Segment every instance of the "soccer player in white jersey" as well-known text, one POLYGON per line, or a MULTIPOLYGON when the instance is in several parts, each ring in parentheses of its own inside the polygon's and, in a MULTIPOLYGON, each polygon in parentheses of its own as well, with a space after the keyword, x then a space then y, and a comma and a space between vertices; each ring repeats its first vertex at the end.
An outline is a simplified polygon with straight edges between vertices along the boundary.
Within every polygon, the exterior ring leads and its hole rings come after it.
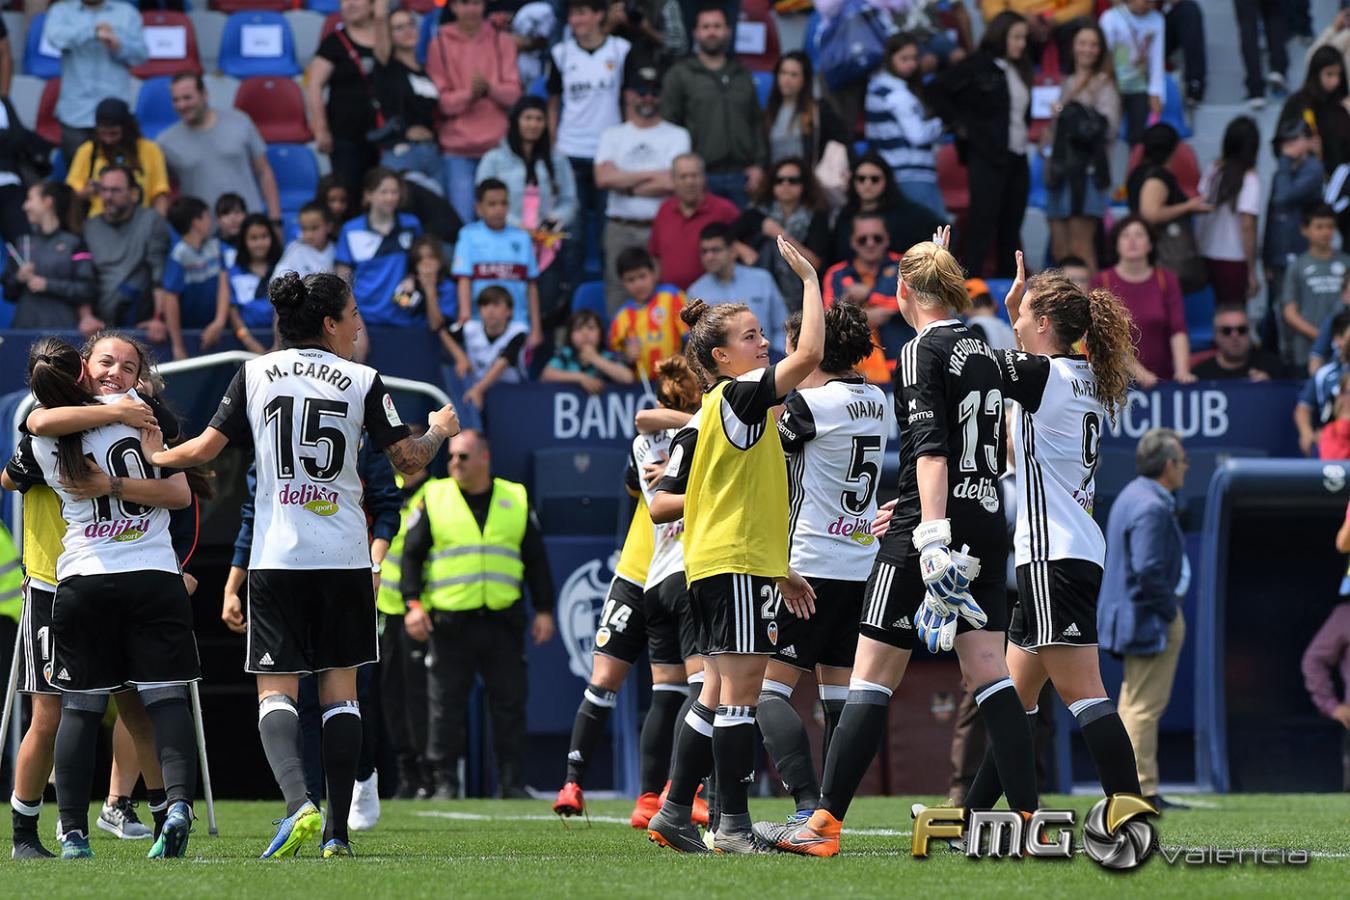
MULTIPOLYGON (((870 326, 861 307, 839 303, 826 312, 824 354, 820 365, 787 399, 777 427, 789 467, 790 567, 808 580, 816 592, 816 614, 808 620, 785 616, 779 624, 777 647, 767 667, 755 718, 774 766, 797 804, 793 820, 806 820, 819 804, 819 784, 805 727, 789 700, 802 673, 815 671, 825 722, 824 753, 844 706, 858 638, 865 588, 879 547, 871 527, 877 511, 876 497, 887 437, 894 418, 885 392, 859 375, 855 368, 873 352, 870 326)), ((789 352, 795 346, 801 318, 795 313, 786 325, 789 352)))
POLYGON ((181 468, 210 462, 231 442, 253 448, 256 466, 255 523, 248 578, 246 671, 257 676, 260 732, 264 749, 288 809, 263 857, 295 855, 324 821, 305 790, 296 705, 300 675, 318 674, 328 807, 321 848, 323 858, 351 856, 346 827, 363 735, 355 683, 357 666, 378 661, 376 615, 366 523, 356 459, 362 432, 401 471, 411 474, 426 466, 443 441, 460 429, 451 405, 430 414, 427 433, 413 438, 375 370, 351 361, 362 324, 354 298, 344 279, 324 272, 301 278, 291 271, 274 279, 268 287, 284 348, 249 361, 238 371, 208 428, 199 436, 166 451, 157 432, 144 433, 145 448, 153 464, 181 468))
MULTIPOLYGON (((1022 254, 1017 254, 1018 276, 1006 300, 1019 349, 1000 352, 1005 396, 1017 404, 1015 455, 1018 502, 1014 544, 1019 601, 1012 614, 1007 652, 1008 668, 1028 717, 1038 714, 1037 697, 1048 678, 1078 722, 1106 795, 1140 793, 1134 752, 1127 733, 1101 680, 1097 646, 1096 609, 1105 555, 1104 536, 1092 516, 1095 474, 1102 430, 1125 401, 1133 355, 1130 314, 1116 297, 1103 289, 1086 294, 1058 270, 1040 274, 1024 284, 1022 254), (1082 339, 1087 356, 1075 354, 1072 348, 1082 339)), ((992 808, 1002 792, 992 753, 987 753, 963 804, 967 808, 992 808)))
MULTIPOLYGON (((10 482, 46 483, 58 496, 66 526, 56 570, 58 583, 51 606, 49 682, 62 692, 62 713, 57 732, 54 763, 61 822, 62 858, 90 858, 88 812, 96 746, 109 695, 134 687, 153 726, 168 804, 163 829, 149 855, 153 858, 179 857, 186 851, 192 819, 191 800, 196 791, 196 747, 186 685, 200 677, 189 601, 169 532, 169 508, 187 507, 192 499, 185 474, 159 471, 143 457, 139 432, 114 418, 108 424, 58 437, 30 436, 6 470, 10 482)), ((96 395, 85 380, 84 362, 77 350, 56 337, 37 341, 29 353, 29 382, 35 396, 46 409, 116 403, 124 394, 136 401, 133 387, 144 365, 134 347, 122 354, 127 362, 101 372, 100 385, 115 383, 121 392, 96 395)))

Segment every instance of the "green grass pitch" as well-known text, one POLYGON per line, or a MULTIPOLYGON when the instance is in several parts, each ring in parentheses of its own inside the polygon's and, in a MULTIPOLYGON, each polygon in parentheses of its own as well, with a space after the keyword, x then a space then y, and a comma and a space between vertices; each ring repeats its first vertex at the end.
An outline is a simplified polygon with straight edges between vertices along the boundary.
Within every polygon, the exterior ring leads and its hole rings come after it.
MULTIPOLYGON (((186 860, 147 861, 148 841, 120 842, 95 829, 93 861, 0 862, 0 897, 231 898, 284 897, 320 900, 475 896, 620 898, 738 896, 748 898, 1015 896, 1093 898, 1128 892, 1145 898, 1268 896, 1308 899, 1350 896, 1350 795, 1238 795, 1196 797, 1205 808, 1166 813, 1157 826, 1161 846, 1307 849, 1314 855, 1305 867, 1167 865, 1156 851, 1142 868, 1126 875, 1106 871, 1080 853, 1072 861, 971 860, 936 845, 929 860, 911 858, 909 798, 867 798, 855 803, 846 824, 842 856, 824 860, 775 855, 756 857, 685 857, 656 847, 626 824, 631 805, 624 801, 591 802, 591 826, 574 819, 564 828, 544 801, 387 802, 377 829, 354 837, 355 860, 320 861, 315 844, 294 860, 255 860, 270 837, 279 803, 227 802, 218 807, 220 837, 208 837, 202 804, 186 860)), ((756 800, 752 808, 757 818, 777 818, 789 810, 786 801, 756 800)), ((1045 808, 1075 807, 1080 824, 1093 799, 1047 797, 1045 808)), ((41 832, 50 849, 55 808, 45 805, 41 832)))

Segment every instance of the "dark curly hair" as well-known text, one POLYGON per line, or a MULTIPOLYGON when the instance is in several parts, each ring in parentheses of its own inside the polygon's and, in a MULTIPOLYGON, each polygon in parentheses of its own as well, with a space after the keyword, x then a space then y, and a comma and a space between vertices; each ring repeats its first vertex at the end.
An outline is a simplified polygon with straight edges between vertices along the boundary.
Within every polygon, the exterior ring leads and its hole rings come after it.
MULTIPOLYGON (((827 310, 824 317, 825 330, 824 351, 819 368, 829 374, 842 374, 851 371, 871 354, 875 348, 870 327, 861 308, 850 303, 839 303, 827 310)), ((785 331, 789 342, 795 346, 799 339, 802 317, 800 311, 791 315, 785 324, 785 331)))
POLYGON ((314 273, 302 278, 292 270, 272 279, 268 286, 269 298, 276 312, 278 329, 285 346, 293 346, 316 341, 323 336, 324 318, 330 318, 339 321, 343 318, 347 299, 351 291, 346 281, 337 275, 326 273, 314 273))

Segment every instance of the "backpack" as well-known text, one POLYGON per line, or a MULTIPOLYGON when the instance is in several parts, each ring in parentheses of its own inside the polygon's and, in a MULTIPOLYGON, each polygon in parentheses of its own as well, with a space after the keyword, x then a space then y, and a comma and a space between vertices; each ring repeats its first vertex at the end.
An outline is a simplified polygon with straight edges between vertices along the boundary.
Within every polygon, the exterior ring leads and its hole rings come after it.
POLYGON ((889 14, 870 6, 863 0, 847 0, 842 9, 825 27, 820 36, 819 70, 830 90, 837 90, 868 76, 883 63, 885 42, 897 29, 889 14))

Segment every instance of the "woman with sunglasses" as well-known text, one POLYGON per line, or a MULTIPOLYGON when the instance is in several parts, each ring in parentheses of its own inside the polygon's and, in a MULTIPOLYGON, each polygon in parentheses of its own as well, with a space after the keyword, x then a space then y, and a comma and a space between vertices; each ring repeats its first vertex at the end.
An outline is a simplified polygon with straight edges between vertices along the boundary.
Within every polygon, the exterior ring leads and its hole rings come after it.
POLYGON ((752 198, 753 206, 742 215, 739 231, 744 235, 756 235, 760 239, 749 242, 759 253, 758 265, 769 270, 773 275, 790 313, 801 309, 803 284, 776 250, 776 239, 782 234, 817 271, 823 268, 830 249, 829 210, 811 169, 800 157, 792 156, 778 160, 772 165, 769 177, 761 182, 752 198))
POLYGON ((926 240, 947 222, 926 207, 907 199, 896 186, 892 169, 878 153, 871 151, 857 160, 849 183, 848 198, 835 223, 829 262, 834 263, 849 259, 852 255, 853 219, 864 212, 879 215, 884 219, 890 240, 889 250, 901 254, 909 247, 926 240))

